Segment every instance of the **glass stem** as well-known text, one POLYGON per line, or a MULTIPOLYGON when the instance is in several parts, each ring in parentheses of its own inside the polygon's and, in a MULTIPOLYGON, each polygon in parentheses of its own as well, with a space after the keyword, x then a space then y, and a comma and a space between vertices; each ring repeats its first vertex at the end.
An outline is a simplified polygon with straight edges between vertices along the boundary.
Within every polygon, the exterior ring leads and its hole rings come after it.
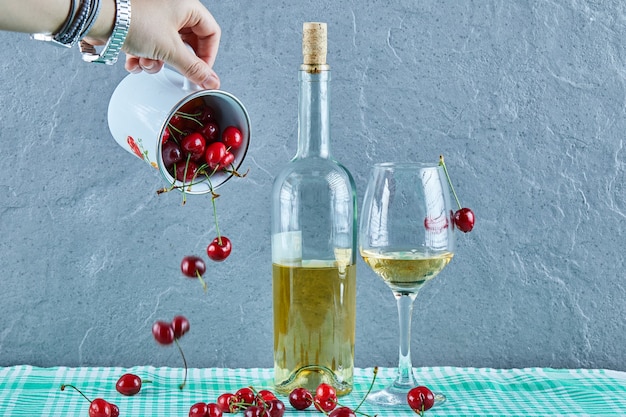
POLYGON ((413 305, 418 293, 409 293, 393 292, 397 302, 400 335, 399 340, 399 357, 398 374, 394 383, 394 387, 404 389, 416 386, 416 379, 413 373, 410 345, 411 337, 411 324, 413 305))

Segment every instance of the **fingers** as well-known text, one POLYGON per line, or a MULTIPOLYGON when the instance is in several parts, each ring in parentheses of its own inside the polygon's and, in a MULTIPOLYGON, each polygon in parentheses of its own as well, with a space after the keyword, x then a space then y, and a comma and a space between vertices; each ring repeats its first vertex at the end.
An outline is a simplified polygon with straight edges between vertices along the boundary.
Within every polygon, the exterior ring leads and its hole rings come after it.
MULTIPOLYGON (((220 81, 217 75, 208 64, 199 58, 192 52, 185 48, 182 50, 187 52, 186 57, 180 57, 173 60, 174 67, 184 76, 194 83, 206 89, 218 89, 220 86, 220 81)), ((163 62, 144 58, 140 58, 133 55, 127 54, 126 58, 125 69, 129 72, 135 74, 144 71, 148 73, 157 73, 163 68, 163 62)))
POLYGON ((183 48, 179 45, 172 57, 172 65, 191 81, 204 88, 219 88, 220 82, 218 76, 212 69, 216 59, 221 36, 221 30, 217 22, 209 11, 203 7, 199 7, 190 16, 187 22, 179 31, 182 41, 193 47, 193 52, 187 48, 183 48))
POLYGON ((164 65, 163 61, 157 60, 137 57, 133 55, 127 54, 126 58, 125 69, 132 73, 138 73, 144 71, 148 73, 152 74, 156 73, 160 71, 164 65))
POLYGON ((139 58, 139 65, 143 71, 152 74, 156 73, 160 71, 164 65, 163 61, 145 58, 139 58))
POLYGON ((162 7, 155 7, 147 0, 136 0, 135 8, 137 16, 133 26, 132 24, 123 50, 127 53, 125 68, 131 73, 146 72, 151 74, 160 71, 165 63, 173 67, 192 82, 204 88, 211 89, 219 88, 220 82, 219 78, 212 68, 216 60, 221 34, 221 29, 212 14, 197 0, 176 1, 172 0, 162 0, 162 7), (156 27, 146 18, 157 12, 170 17, 169 24, 156 27), (167 14, 168 6, 176 8, 167 14), (188 49, 185 43, 191 46, 193 50, 188 49))
POLYGON ((192 82, 206 89, 215 89, 219 88, 220 84, 219 78, 208 63, 195 54, 194 52, 185 47, 181 39, 181 47, 177 48, 176 53, 172 58, 171 65, 192 82))
POLYGON ((127 54, 126 55, 125 69, 129 72, 135 74, 142 72, 142 70, 139 64, 139 58, 133 55, 127 54))
POLYGON ((214 64, 218 52, 221 35, 221 29, 211 13, 206 8, 200 9, 198 21, 191 27, 191 31, 197 36, 197 42, 194 48, 197 56, 212 67, 214 64))

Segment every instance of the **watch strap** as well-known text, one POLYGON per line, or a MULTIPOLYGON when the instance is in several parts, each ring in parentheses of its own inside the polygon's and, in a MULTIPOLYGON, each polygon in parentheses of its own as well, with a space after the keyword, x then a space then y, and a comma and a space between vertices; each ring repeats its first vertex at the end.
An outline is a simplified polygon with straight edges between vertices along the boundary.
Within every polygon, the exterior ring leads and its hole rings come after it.
POLYGON ((109 65, 114 64, 117 60, 129 30, 131 17, 131 4, 130 0, 116 0, 116 17, 114 27, 110 37, 100 53, 97 52, 95 47, 84 40, 80 41, 79 45, 83 60, 87 62, 98 63, 103 63, 109 65))

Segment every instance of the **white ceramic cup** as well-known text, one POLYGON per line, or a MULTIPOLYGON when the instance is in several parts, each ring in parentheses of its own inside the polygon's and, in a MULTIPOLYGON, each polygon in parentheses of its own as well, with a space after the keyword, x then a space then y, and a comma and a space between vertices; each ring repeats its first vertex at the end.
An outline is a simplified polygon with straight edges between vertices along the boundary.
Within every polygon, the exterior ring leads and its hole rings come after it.
MULTIPOLYGON (((243 142, 234 154, 236 158, 232 165, 237 171, 247 152, 250 136, 250 121, 248 113, 242 103, 230 93, 219 90, 204 90, 190 82, 177 72, 166 67, 156 74, 139 73, 126 76, 116 88, 110 100, 108 110, 108 122, 111 133, 117 143, 129 152, 143 160, 153 167, 159 170, 167 183, 183 191, 183 183, 172 177, 165 167, 161 153, 162 137, 169 120, 184 104, 201 96, 206 104, 215 110, 219 126, 223 129, 228 126, 235 126, 242 132, 243 142)), ((218 187, 232 177, 232 173, 220 171, 213 174, 210 179, 210 183, 206 180, 184 185, 184 192, 191 194, 205 194, 218 187)))

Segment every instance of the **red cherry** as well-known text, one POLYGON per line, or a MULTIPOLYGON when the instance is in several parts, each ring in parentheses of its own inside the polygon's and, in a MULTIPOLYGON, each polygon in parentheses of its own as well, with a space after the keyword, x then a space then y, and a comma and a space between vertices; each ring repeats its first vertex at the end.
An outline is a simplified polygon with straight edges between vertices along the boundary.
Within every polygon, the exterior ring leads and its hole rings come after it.
POLYGON ((209 143, 214 142, 216 142, 219 138, 219 125, 214 121, 208 121, 202 129, 201 132, 207 140, 209 143))
POLYGON ((256 405, 261 405, 277 398, 271 391, 267 390, 259 390, 257 394, 255 400, 256 405))
POLYGON ((268 417, 267 410, 264 408, 260 406, 253 405, 245 408, 243 415, 245 417, 268 417))
POLYGON ((321 383, 317 388, 316 390, 315 397, 322 400, 335 399, 337 399, 336 391, 333 386, 329 385, 331 384, 321 383))
POLYGON ((217 120, 217 116, 215 111, 212 107, 205 104, 203 104, 200 117, 200 121, 204 124, 206 124, 210 121, 215 121, 217 120))
POLYGON ((130 373, 126 373, 121 376, 118 380, 116 384, 116 390, 121 394, 127 396, 132 396, 136 394, 140 391, 142 385, 142 381, 140 377, 134 374, 130 373))
POLYGON ((182 152, 179 146, 173 141, 169 141, 164 143, 161 150, 163 163, 168 168, 172 167, 175 164, 177 164, 184 160, 183 159, 182 152))
POLYGON ((219 164, 219 169, 223 170, 231 167, 235 160, 235 158, 234 154, 230 152, 226 152, 219 164))
POLYGON ((280 400, 279 399, 269 400, 267 410, 267 414, 269 414, 269 417, 281 417, 284 415, 285 411, 285 407, 284 403, 280 400))
POLYGON ((197 278, 205 273, 206 269, 206 265, 203 259, 199 257, 195 256, 185 256, 181 262, 181 272, 186 276, 190 278, 197 278))
POLYGON ((183 113, 187 114, 192 115, 200 114, 205 105, 203 97, 197 97, 190 100, 185 103, 178 109, 177 113, 183 113))
POLYGON ((337 399, 336 390, 330 384, 322 383, 317 387, 316 392, 314 398, 314 403, 315 407, 319 410, 327 413, 335 408, 337 404, 337 399))
POLYGON ((234 126, 228 126, 222 134, 222 142, 228 147, 232 149, 237 149, 241 146, 243 142, 243 138, 242 134, 240 130, 234 126))
POLYGON ((291 391, 289 395, 289 401, 293 408, 297 410, 303 410, 308 408, 313 402, 313 397, 311 393, 305 388, 297 388, 291 391))
POLYGON ((92 401, 79 389, 73 385, 67 384, 62 384, 60 388, 62 392, 67 388, 71 388, 76 391, 84 398, 90 402, 89 413, 89 417, 119 417, 119 409, 116 405, 109 402, 101 398, 97 398, 92 401))
POLYGON ((237 411, 236 398, 235 394, 229 393, 222 393, 217 399, 217 405, 223 413, 233 413, 237 411))
POLYGON ((192 182, 196 176, 197 178, 198 169, 198 165, 193 161, 189 161, 185 164, 181 164, 177 165, 176 170, 176 177, 179 181, 188 182, 192 182))
POLYGON ((434 395, 430 389, 424 386, 419 386, 410 390, 407 395, 407 400, 408 404, 414 412, 420 413, 428 410, 433 407, 435 400, 434 395))
POLYGON ((170 119, 168 123, 169 124, 175 127, 179 128, 182 124, 183 118, 178 114, 174 114, 170 119))
POLYGON ((435 218, 430 217, 426 217, 424 221, 424 226, 427 231, 434 233, 440 233, 444 230, 448 228, 448 219, 445 215, 441 215, 435 218))
POLYGON ((220 165, 220 163, 226 154, 226 147, 223 143, 219 142, 215 142, 208 145, 204 154, 206 163, 208 164, 211 169, 214 169, 220 165))
POLYGON ((461 208, 454 213, 453 219, 454 223, 458 229, 465 233, 469 232, 473 229, 474 225, 475 218, 474 214, 471 209, 467 208, 461 208))
POLYGON ((112 417, 112 409, 111 404, 107 401, 101 398, 96 398, 91 402, 88 413, 89 413, 89 417, 112 417))
POLYGON ((162 137, 162 144, 166 143, 169 139, 171 134, 170 135, 170 131, 168 127, 167 126, 164 130, 162 137))
POLYGON ((210 259, 217 262, 220 262, 226 259, 231 253, 232 247, 230 240, 224 236, 220 236, 222 237, 217 237, 208 245, 207 250, 207 254, 210 259))
POLYGON ((223 413, 219 406, 215 403, 208 403, 207 406, 207 410, 206 417, 222 417, 223 413))
POLYGON ((189 322, 187 318, 181 315, 173 317, 171 324, 174 334, 174 338, 178 339, 188 332, 190 328, 189 322))
POLYGON ((202 402, 198 402, 198 403, 193 404, 190 408, 188 416, 191 417, 206 417, 206 416, 208 412, 208 406, 207 404, 202 402))
POLYGON ((197 132, 193 132, 183 138, 181 142, 181 147, 185 154, 186 155, 190 155, 191 160, 198 161, 204 154, 206 144, 206 140, 201 134, 197 132))
POLYGON ((236 399, 237 402, 246 405, 252 405, 255 403, 255 399, 256 397, 254 392, 251 388, 247 387, 245 387, 240 389, 235 393, 236 399))
POLYGON ((353 410, 348 407, 339 407, 329 413, 328 417, 356 417, 356 413, 353 410))
POLYGON ((315 397, 314 399, 314 403, 315 407, 318 411, 327 413, 334 409, 336 405, 336 401, 332 400, 322 400, 315 397))
POLYGON ((206 265, 203 259, 196 256, 185 256, 181 262, 181 272, 186 276, 190 278, 197 278, 200 282, 205 291, 206 291, 207 286, 205 282, 202 277, 206 270, 206 265))
POLYGON ((163 345, 168 345, 174 343, 174 331, 170 323, 162 321, 156 321, 153 325, 152 330, 153 336, 155 340, 159 343, 163 345))

